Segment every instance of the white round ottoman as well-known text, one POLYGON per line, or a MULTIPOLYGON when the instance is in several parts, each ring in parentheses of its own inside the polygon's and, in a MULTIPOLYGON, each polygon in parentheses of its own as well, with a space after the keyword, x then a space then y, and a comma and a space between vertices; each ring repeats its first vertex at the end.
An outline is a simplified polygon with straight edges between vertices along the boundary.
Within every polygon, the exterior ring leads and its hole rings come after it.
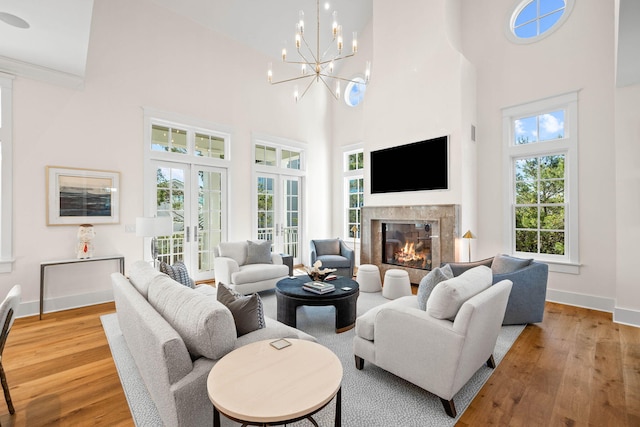
POLYGON ((381 278, 379 269, 376 265, 366 264, 361 264, 358 268, 356 279, 359 285, 360 292, 379 292, 381 289, 381 278))
POLYGON ((411 287, 409 277, 406 271, 398 269, 390 269, 385 272, 382 294, 386 299, 395 299, 404 296, 408 296, 412 295, 411 287))

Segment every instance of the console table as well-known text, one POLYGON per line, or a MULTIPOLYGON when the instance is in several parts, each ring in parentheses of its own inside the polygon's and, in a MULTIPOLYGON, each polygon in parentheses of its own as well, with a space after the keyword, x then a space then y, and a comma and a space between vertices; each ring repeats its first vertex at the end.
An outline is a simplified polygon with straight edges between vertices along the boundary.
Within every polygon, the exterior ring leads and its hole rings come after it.
POLYGON ((42 319, 44 302, 45 271, 46 267, 67 264, 77 264, 90 262, 114 260, 119 260, 119 269, 121 274, 124 274, 125 266, 125 258, 121 255, 114 255, 112 256, 95 257, 83 259, 75 259, 57 260, 42 262, 40 264, 40 294, 39 317, 40 321, 42 319))

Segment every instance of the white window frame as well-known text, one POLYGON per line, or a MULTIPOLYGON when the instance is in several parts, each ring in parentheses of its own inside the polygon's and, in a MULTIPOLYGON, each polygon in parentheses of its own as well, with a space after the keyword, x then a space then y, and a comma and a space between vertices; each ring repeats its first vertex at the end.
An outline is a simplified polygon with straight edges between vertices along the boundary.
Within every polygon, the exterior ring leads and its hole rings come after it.
MULTIPOLYGON (((358 237, 356 238, 349 237, 349 217, 350 201, 349 182, 354 179, 364 179, 364 164, 361 169, 349 170, 349 156, 354 154, 363 153, 363 163, 364 161, 364 149, 361 143, 353 146, 346 147, 343 152, 343 225, 344 241, 353 241, 357 243, 360 242, 360 237, 361 230, 358 230, 358 237)), ((364 187, 363 189, 363 197, 364 195, 364 187)))
POLYGON ((505 252, 521 257, 530 257, 549 264, 550 271, 579 274, 580 263, 579 258, 578 187, 578 92, 572 92, 503 109, 503 151, 504 213, 505 217, 503 234, 505 252), (515 160, 520 158, 565 154, 565 255, 557 255, 525 253, 515 251, 515 160), (564 138, 515 145, 515 120, 526 117, 536 116, 561 109, 565 111, 564 138))
MULTIPOLYGON (((144 178, 144 191, 143 210, 145 216, 151 216, 155 214, 156 207, 155 192, 156 179, 154 166, 156 161, 163 161, 193 165, 208 166, 226 169, 226 184, 224 188, 224 206, 222 218, 222 241, 226 241, 228 237, 229 221, 229 201, 230 187, 229 171, 231 167, 231 156, 230 152, 232 131, 229 127, 183 115, 144 107, 144 164, 143 168, 144 178), (152 125, 159 125, 186 130, 188 134, 187 139, 187 153, 168 152, 152 150, 152 125), (215 158, 195 155, 195 133, 201 133, 219 137, 224 140, 224 159, 215 158)), ((145 237, 145 248, 149 247, 149 243, 145 237)))
POLYGON ((12 90, 13 76, 4 73, 0 73, 0 89, 2 92, 0 96, 0 116, 2 121, 0 125, 0 220, 0 273, 11 273, 13 264, 12 213, 12 179, 13 175, 12 160, 12 136, 12 90))

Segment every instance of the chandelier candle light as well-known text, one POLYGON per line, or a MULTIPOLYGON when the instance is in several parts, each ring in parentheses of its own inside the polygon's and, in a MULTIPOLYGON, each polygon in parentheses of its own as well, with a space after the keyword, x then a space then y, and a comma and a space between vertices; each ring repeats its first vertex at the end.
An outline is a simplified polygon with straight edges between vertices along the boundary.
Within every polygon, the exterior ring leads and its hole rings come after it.
MULTIPOLYGON (((362 84, 360 80, 343 78, 333 74, 336 62, 354 56, 358 49, 357 32, 353 32, 351 53, 347 54, 343 53, 344 42, 342 26, 338 24, 336 11, 333 12, 333 21, 330 29, 332 36, 332 41, 322 54, 320 50, 320 1, 317 0, 317 17, 316 48, 315 53, 310 47, 305 36, 304 11, 299 11, 299 20, 296 25, 295 46, 300 59, 296 61, 287 60, 287 48, 282 48, 282 62, 290 64, 294 64, 300 67, 300 76, 274 82, 272 63, 269 63, 267 76, 270 85, 306 79, 311 80, 300 96, 297 84, 294 90, 294 98, 296 102, 304 96, 314 82, 322 82, 336 99, 340 98, 341 92, 340 81, 362 84), (329 82, 334 82, 334 89, 330 86, 329 82)), ((370 61, 366 61, 364 84, 368 84, 370 77, 370 61)))

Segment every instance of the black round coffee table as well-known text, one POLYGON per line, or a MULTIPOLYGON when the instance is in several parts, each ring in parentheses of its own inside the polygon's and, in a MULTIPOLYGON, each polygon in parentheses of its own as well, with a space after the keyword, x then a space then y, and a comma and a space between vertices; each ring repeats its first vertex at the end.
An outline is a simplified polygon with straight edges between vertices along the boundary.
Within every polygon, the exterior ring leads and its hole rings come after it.
POLYGON ((312 280, 308 276, 304 275, 293 278, 285 278, 276 283, 277 315, 277 320, 292 327, 296 327, 296 312, 298 306, 324 306, 333 305, 335 309, 336 334, 352 329, 355 325, 356 315, 356 305, 359 294, 359 286, 356 281, 346 277, 340 277, 329 282, 335 286, 335 290, 325 294, 318 294, 302 289, 303 284, 312 280), (351 288, 346 290, 342 288, 351 288))

